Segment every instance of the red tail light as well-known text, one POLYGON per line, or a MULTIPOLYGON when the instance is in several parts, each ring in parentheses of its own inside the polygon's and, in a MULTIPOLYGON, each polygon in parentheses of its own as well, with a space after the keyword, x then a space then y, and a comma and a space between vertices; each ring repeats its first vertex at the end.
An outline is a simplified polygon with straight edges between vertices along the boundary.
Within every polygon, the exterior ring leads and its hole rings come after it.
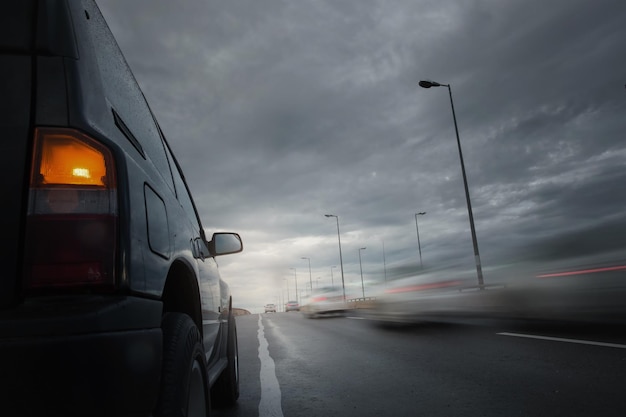
POLYGON ((25 276, 24 289, 29 290, 48 288, 80 289, 85 288, 112 289, 115 282, 115 259, 117 236, 117 187, 114 160, 111 151, 99 142, 76 130, 56 128, 38 128, 35 132, 34 149, 29 194, 25 249, 25 276))
POLYGON ((327 300, 327 297, 321 296, 316 297, 312 298, 312 301, 315 302, 322 302, 327 300))

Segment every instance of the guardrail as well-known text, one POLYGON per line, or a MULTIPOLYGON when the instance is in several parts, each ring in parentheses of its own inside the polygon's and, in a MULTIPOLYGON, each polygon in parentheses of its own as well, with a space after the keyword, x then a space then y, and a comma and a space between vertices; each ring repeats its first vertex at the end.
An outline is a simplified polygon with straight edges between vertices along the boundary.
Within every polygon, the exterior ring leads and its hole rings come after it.
POLYGON ((349 308, 354 309, 363 309, 372 308, 374 305, 376 298, 377 297, 360 297, 362 298, 358 298, 348 299, 347 301, 349 308))

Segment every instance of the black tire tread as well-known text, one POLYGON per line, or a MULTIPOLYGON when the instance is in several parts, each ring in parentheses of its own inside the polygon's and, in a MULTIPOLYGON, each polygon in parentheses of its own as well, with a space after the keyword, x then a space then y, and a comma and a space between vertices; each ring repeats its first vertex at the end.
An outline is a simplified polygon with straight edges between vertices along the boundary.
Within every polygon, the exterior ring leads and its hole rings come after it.
MULTIPOLYGON (((194 322, 188 315, 180 313, 166 313, 162 320, 163 342, 163 353, 161 387, 155 411, 155 417, 184 417, 186 405, 189 377, 193 361, 199 357, 204 365, 204 355, 201 335, 194 322)), ((207 410, 209 409, 208 396, 207 397, 207 410)))

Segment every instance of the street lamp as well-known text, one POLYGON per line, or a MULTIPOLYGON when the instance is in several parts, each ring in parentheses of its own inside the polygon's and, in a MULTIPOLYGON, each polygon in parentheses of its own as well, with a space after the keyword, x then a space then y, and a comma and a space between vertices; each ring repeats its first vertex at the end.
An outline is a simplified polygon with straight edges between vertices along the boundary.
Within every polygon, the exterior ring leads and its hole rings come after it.
POLYGON ((418 212, 420 213, 415 213, 416 231, 417 232, 418 248, 420 260, 420 264, 421 268, 423 268, 422 257, 421 249, 421 245, 420 241, 418 223, 417 216, 420 215, 424 215, 427 213, 425 212, 418 212))
POLYGON ((362 248, 358 248, 360 249, 358 250, 359 256, 360 270, 362 285, 362 292, 363 298, 365 298, 364 287, 363 275, 362 270, 361 254, 361 250, 365 250, 367 248, 365 247, 362 248))
POLYGON ((311 270, 311 265, 310 258, 306 257, 302 257, 301 259, 307 259, 309 263, 309 267, 310 279, 311 293, 313 289, 312 285, 311 270))
POLYGON ((329 218, 332 217, 336 218, 338 237, 339 246, 340 262, 342 281, 343 299, 345 300, 346 296, 345 291, 345 286, 344 273, 342 257, 341 243, 340 236, 339 223, 338 216, 331 214, 325 214, 325 217, 329 218))
POLYGON ((334 281, 333 272, 333 268, 336 268, 336 266, 331 266, 330 271, 331 269, 331 285, 334 290, 334 281))
POLYGON ((289 291, 288 279, 286 278, 282 279, 286 281, 287 289, 287 300, 291 299, 290 298, 289 291))
POLYGON ((380 240, 382 241, 383 262, 384 270, 384 277, 385 285, 387 282, 386 263, 386 259, 385 250, 384 240, 380 240))
POLYGON ((480 258, 472 210, 470 196, 460 142, 452 95, 450 84, 442 84, 432 81, 421 80, 423 81, 419 81, 419 86, 423 88, 427 88, 444 86, 448 88, 452 112, 454 123, 457 142, 463 179, 469 218, 473 244, 478 281, 480 289, 484 289, 484 283, 480 258))
POLYGON ((296 299, 296 300, 294 301, 299 302, 298 297, 297 278, 296 268, 290 268, 290 269, 294 270, 295 289, 296 299))

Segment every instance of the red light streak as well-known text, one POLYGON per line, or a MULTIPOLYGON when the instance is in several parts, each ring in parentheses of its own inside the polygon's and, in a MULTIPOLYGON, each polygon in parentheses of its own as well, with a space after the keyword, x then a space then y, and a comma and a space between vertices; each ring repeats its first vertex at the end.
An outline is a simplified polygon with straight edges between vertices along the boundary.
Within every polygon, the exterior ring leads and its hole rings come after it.
POLYGON ((621 270, 626 270, 626 265, 621 265, 623 266, 618 266, 599 268, 583 270, 563 272, 552 273, 548 274, 537 275, 536 278, 547 278, 556 277, 577 275, 594 273, 621 270))

